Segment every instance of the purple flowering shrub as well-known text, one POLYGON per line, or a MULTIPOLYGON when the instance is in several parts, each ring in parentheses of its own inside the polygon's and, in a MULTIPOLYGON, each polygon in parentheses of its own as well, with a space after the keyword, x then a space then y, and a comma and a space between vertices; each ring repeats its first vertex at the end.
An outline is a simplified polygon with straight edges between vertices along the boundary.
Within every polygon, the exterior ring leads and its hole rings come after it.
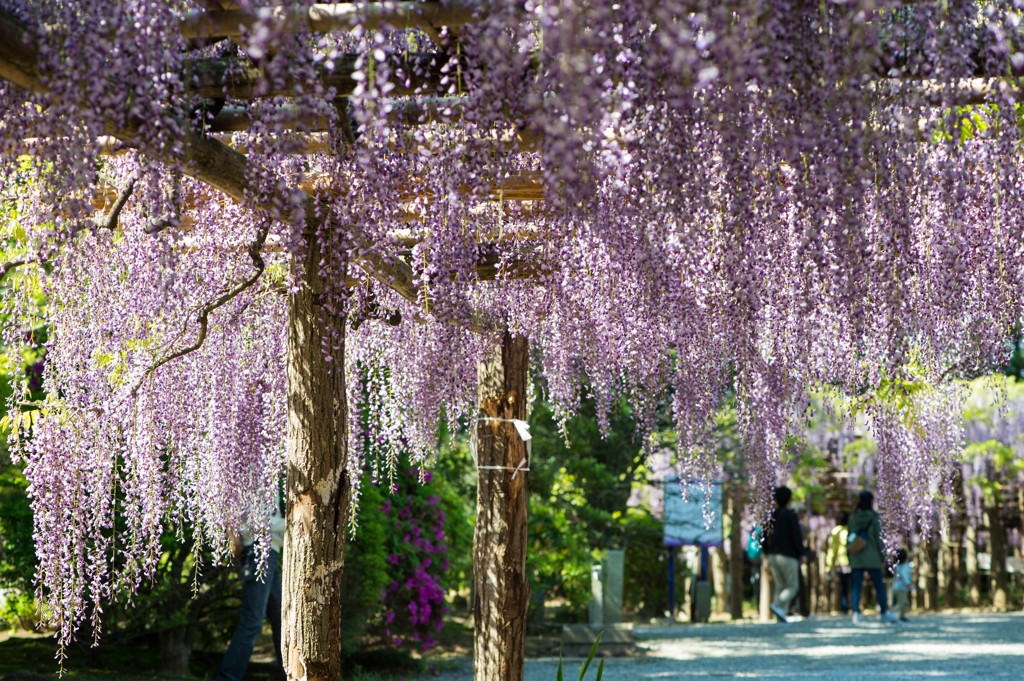
POLYGON ((372 628, 394 646, 410 646, 422 651, 433 646, 443 626, 443 617, 446 613, 444 576, 449 568, 448 547, 445 528, 447 516, 443 508, 441 490, 430 472, 406 466, 396 474, 391 496, 385 498, 379 509, 386 528, 385 543, 390 581, 382 590, 383 609, 380 620, 372 628))

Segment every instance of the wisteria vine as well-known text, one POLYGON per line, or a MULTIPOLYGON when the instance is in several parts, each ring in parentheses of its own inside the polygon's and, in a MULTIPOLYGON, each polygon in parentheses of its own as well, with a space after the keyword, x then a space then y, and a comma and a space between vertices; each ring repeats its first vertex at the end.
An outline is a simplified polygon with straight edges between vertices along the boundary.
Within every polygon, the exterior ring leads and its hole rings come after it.
POLYGON ((935 387, 915 397, 914 428, 885 400, 868 401, 879 449, 880 505, 892 521, 922 519, 935 488, 920 483, 952 469, 960 441, 958 380, 1001 360, 1022 314, 1024 242, 1018 73, 1024 69, 1020 2, 706 0, 564 1, 500 0, 478 5, 469 24, 418 32, 401 23, 314 34, 287 32, 265 12, 234 41, 185 40, 178 22, 196 3, 1 0, 3 18, 33 26, 40 78, 33 96, 11 83, 0 84, 0 192, 17 214, 4 229, 15 244, 6 261, 28 263, 7 278, 8 345, 19 344, 35 288, 17 285, 34 262, 49 303, 44 415, 18 442, 32 484, 42 597, 65 636, 154 564, 161 521, 189 520, 214 544, 244 516, 270 512, 267 491, 283 467, 287 297, 298 281, 290 256, 317 238, 327 290, 319 304, 345 348, 352 434, 373 430, 368 462, 351 461, 351 472, 388 469, 407 450, 415 465, 430 460, 438 419, 473 415, 476 363, 506 330, 528 336, 547 397, 566 420, 589 390, 605 420, 618 395, 629 397, 643 439, 670 405, 683 465, 714 466, 713 415, 733 395, 760 512, 777 477, 785 442, 802 424, 810 390, 822 386, 854 398, 914 379, 935 387), (245 150, 247 174, 233 202, 211 187, 197 150, 223 143, 245 150), (131 182, 135 184, 113 230, 84 223, 131 182), (207 338, 194 350, 153 366, 197 341, 203 309, 209 310, 207 338), (116 504, 128 509, 129 534, 111 536, 116 504), (129 556, 125 573, 110 574, 112 552, 129 556))

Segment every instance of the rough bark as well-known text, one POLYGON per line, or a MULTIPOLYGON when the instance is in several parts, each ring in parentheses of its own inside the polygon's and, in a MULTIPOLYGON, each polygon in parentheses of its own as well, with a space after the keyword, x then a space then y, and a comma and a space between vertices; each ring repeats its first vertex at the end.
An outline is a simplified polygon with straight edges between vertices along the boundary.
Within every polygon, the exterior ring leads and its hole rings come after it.
POLYGON ((724 549, 719 546, 709 548, 709 558, 713 592, 715 596, 713 611, 715 615, 724 615, 727 610, 727 597, 726 560, 724 549))
POLYGON ((978 563, 978 534, 977 527, 972 521, 968 520, 966 528, 964 541, 965 547, 965 558, 969 605, 976 607, 980 605, 981 599, 981 575, 978 563))
POLYGON ((743 560, 744 554, 741 531, 741 522, 744 505, 744 495, 742 485, 733 485, 727 497, 730 501, 731 512, 730 535, 729 540, 730 552, 729 556, 730 606, 731 619, 737 620, 743 618, 743 595, 744 591, 743 574, 743 560))
POLYGON ((998 611, 1005 611, 1008 606, 1008 575, 1006 567, 1007 549, 1006 533, 1001 516, 1001 500, 998 492, 985 496, 985 520, 988 527, 989 545, 989 551, 991 558, 991 568, 993 608, 998 611))
POLYGON ((818 613, 821 609, 820 601, 823 581, 820 573, 818 569, 818 563, 814 560, 809 560, 801 565, 805 578, 805 583, 807 587, 807 615, 813 615, 818 613))
POLYGON ((953 572, 954 568, 953 561, 953 545, 947 541, 942 541, 939 545, 937 566, 938 578, 938 584, 942 594, 942 601, 947 608, 955 605, 955 582, 953 578, 953 572))
POLYGON ((528 472, 514 470, 527 455, 527 447, 511 423, 491 419, 526 419, 528 344, 525 338, 512 336, 505 332, 500 350, 478 368, 478 400, 480 420, 477 424, 477 458, 479 466, 505 467, 511 470, 482 469, 478 471, 477 513, 474 537, 474 681, 518 681, 523 678, 525 650, 525 624, 530 591, 526 576, 528 472))
POLYGON ((189 665, 193 641, 191 627, 180 627, 161 631, 158 635, 159 661, 160 674, 177 677, 189 677, 189 665))
POLYGON ((934 611, 938 609, 938 592, 937 553, 934 544, 934 539, 930 539, 921 544, 921 560, 919 564, 919 568, 923 585, 923 600, 922 607, 927 610, 934 611))
MULTIPOLYGON (((316 303, 324 285, 317 271, 320 258, 316 240, 311 238, 303 255, 292 262, 300 272, 300 289, 289 296, 288 360, 287 525, 283 557, 283 583, 282 646, 286 671, 290 681, 338 681, 341 673, 340 590, 351 486, 347 469, 347 427, 343 335, 329 363, 321 349, 326 330, 320 308, 316 303)), ((344 334, 344 323, 335 326, 344 334)))

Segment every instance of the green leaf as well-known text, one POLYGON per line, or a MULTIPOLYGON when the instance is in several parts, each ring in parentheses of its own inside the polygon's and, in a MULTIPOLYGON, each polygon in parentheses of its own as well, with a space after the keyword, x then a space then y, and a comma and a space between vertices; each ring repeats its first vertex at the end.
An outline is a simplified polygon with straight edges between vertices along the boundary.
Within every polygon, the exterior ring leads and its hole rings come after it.
POLYGON ((596 653, 602 636, 603 636, 603 630, 597 637, 588 657, 582 667, 580 672, 579 681, 583 681, 584 676, 596 653))

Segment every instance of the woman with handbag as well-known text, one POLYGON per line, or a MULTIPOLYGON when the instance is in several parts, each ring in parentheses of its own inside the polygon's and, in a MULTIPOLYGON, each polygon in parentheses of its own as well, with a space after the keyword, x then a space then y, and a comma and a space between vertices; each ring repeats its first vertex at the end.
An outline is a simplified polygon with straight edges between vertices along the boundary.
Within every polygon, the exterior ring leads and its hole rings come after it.
POLYGON ((880 517, 873 509, 874 495, 866 490, 860 493, 857 506, 849 521, 847 552, 852 574, 852 601, 853 611, 852 620, 854 624, 859 624, 862 620, 860 605, 864 573, 868 574, 874 586, 881 613, 881 622, 895 622, 898 618, 892 613, 888 612, 886 591, 882 573, 883 557, 883 543, 881 539, 880 517))

